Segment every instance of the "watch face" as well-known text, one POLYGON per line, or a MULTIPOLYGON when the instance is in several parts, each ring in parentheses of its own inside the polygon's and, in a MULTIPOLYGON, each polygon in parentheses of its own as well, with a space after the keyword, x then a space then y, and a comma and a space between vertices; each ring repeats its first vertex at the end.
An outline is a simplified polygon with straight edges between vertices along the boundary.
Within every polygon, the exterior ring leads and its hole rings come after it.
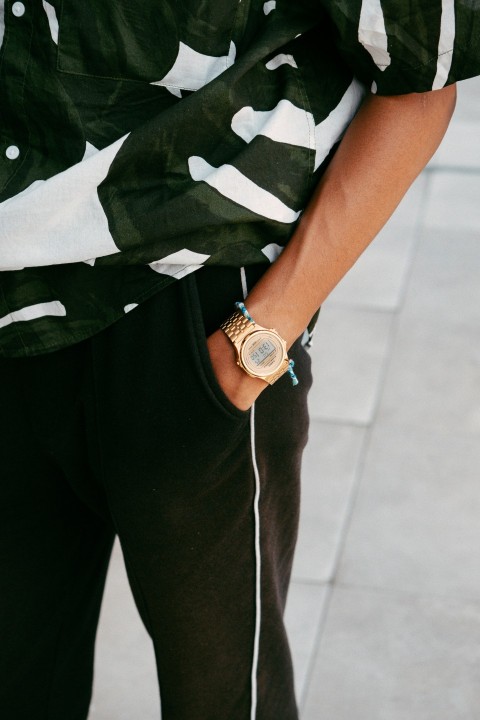
POLYGON ((264 376, 268 376, 278 370, 285 358, 283 346, 276 334, 266 330, 262 330, 253 333, 247 337, 242 346, 241 351, 241 357, 243 364, 247 370, 255 375, 264 376))

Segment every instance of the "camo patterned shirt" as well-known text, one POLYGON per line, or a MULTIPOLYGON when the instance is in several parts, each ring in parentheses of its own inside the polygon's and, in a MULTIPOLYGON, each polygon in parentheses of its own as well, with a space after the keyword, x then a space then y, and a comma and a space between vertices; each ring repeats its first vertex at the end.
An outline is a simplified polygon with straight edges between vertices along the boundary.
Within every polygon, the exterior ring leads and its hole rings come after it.
POLYGON ((388 95, 432 90, 480 72, 480 3, 470 0, 140 0, 0 0, 0 355, 16 357, 44 353, 73 344, 100 331, 166 285, 207 264, 237 266, 274 261, 290 238, 299 216, 366 92, 388 95))

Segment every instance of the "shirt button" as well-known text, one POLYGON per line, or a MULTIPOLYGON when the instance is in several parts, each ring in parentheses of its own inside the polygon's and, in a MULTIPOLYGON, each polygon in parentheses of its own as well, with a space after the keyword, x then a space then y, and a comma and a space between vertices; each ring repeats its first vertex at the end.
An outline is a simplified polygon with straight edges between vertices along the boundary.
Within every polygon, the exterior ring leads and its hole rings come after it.
POLYGON ((11 160, 14 160, 18 158, 20 154, 20 151, 18 147, 14 145, 10 145, 12 146, 8 146, 5 152, 7 158, 11 160))
POLYGON ((25 11, 25 5, 21 2, 15 2, 12 6, 12 12, 16 17, 20 17, 24 15, 25 11))

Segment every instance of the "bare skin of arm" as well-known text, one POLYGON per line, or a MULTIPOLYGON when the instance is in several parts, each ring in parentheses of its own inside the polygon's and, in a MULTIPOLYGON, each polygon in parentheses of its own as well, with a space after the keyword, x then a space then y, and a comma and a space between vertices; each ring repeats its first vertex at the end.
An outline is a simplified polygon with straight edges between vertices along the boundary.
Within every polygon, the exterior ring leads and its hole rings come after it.
MULTIPOLYGON (((427 163, 441 142, 455 107, 456 92, 455 85, 433 92, 386 97, 372 96, 367 98, 349 127, 334 157, 314 194, 286 248, 251 291, 245 303, 252 317, 261 325, 275 328, 290 346, 303 331, 314 313, 388 220, 411 184, 427 163)), ((236 365, 233 345, 220 329, 207 340, 214 371, 225 393, 239 409, 248 409, 267 386, 264 381, 250 377, 236 365)))

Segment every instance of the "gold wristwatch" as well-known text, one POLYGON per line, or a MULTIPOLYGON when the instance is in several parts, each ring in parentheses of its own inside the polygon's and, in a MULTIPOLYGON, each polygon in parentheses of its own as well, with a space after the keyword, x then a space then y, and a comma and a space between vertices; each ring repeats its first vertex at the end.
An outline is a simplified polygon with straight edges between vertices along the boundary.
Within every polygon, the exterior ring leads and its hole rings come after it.
POLYGON ((259 378, 271 385, 277 381, 290 367, 290 362, 287 355, 286 344, 275 329, 268 329, 257 324, 248 314, 244 305, 239 303, 244 310, 238 309, 220 326, 235 347, 237 358, 237 363, 250 377, 259 378))

